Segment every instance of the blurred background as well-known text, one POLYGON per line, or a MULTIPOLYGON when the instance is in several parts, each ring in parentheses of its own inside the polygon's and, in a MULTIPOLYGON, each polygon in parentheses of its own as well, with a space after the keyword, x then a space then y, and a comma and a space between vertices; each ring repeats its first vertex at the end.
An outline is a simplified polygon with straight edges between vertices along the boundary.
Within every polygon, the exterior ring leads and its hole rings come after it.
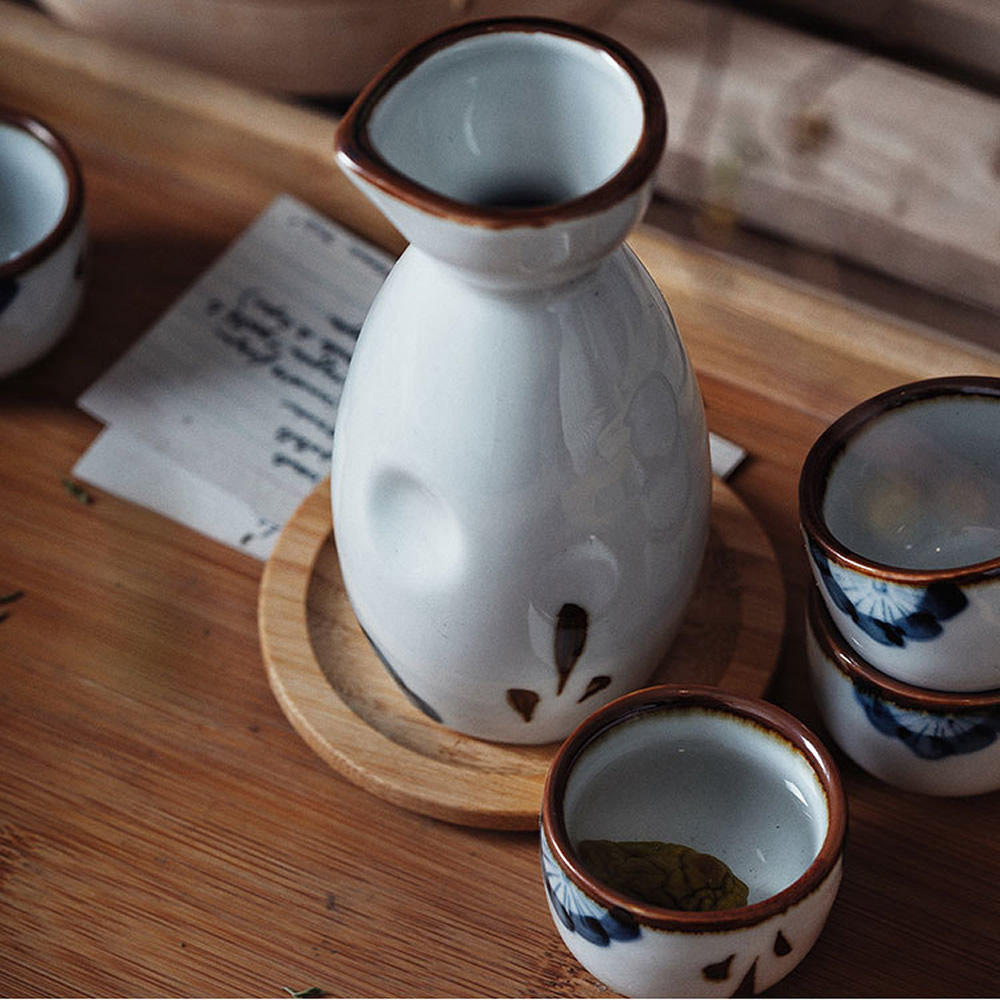
POLYGON ((364 83, 399 49, 452 22, 521 12, 553 16, 592 26, 628 44, 648 63, 664 90, 669 114, 668 150, 657 175, 657 197, 647 220, 685 238, 963 338, 995 347, 1000 345, 1000 7, 998 0, 868 0, 864 5, 831 0, 537 0, 215 0, 24 0, 56 20, 80 31, 173 59, 338 115, 364 83))

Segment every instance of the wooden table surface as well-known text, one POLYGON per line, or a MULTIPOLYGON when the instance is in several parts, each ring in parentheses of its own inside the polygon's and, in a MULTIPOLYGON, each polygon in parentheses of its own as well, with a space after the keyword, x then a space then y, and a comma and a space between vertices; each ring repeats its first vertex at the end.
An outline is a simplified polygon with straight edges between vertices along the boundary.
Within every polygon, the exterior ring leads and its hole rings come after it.
MULTIPOLYGON (((0 0, 0 101, 38 114, 64 133, 84 163, 92 235, 91 280, 83 312, 69 337, 44 362, 0 385, 0 593, 24 591, 0 623, 0 995, 282 996, 282 987, 356 996, 580 996, 606 993, 564 950, 549 919, 540 882, 536 835, 472 830, 402 811, 340 778, 298 738, 268 689, 255 616, 262 565, 137 506, 98 491, 89 506, 75 501, 60 482, 99 430, 74 401, 280 191, 287 191, 396 251, 400 240, 340 177, 332 164, 330 118, 73 35, 0 0)), ((805 679, 801 616, 807 571, 796 528, 796 480, 807 448, 826 424, 862 397, 913 378, 959 372, 1000 373, 1000 354, 954 342, 642 230, 632 240, 672 304, 700 379, 712 428, 746 447, 753 457, 731 482, 773 541, 787 588, 787 628, 779 668, 769 695, 822 733, 805 679)), ((865 775, 838 753, 850 801, 850 836, 843 888, 821 940, 799 968, 770 992, 775 996, 993 996, 1000 982, 1000 794, 945 801, 896 791, 865 775)))

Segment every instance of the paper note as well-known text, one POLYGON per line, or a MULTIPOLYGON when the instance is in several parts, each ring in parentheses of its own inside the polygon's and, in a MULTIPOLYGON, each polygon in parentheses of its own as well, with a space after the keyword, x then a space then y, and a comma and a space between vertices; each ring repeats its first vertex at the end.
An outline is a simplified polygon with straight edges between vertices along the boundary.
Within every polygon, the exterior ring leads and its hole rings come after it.
MULTIPOLYGON (((166 478, 179 467, 212 489, 230 495, 265 522, 281 525, 300 501, 328 472, 337 406, 351 354, 363 319, 392 262, 392 257, 349 234, 292 197, 281 195, 116 365, 80 397, 80 407, 111 426, 112 442, 102 442, 103 462, 91 456, 75 470, 82 479, 106 478, 115 466, 110 453, 118 428, 127 431, 129 453, 143 445, 165 460, 161 472, 166 478)), ((223 529, 222 535, 244 537, 242 526, 238 532, 223 529)))
MULTIPOLYGON (((281 529, 302 500, 328 474, 337 408, 355 341, 371 303, 393 259, 288 195, 281 195, 259 217, 125 355, 78 400, 82 408, 108 425, 73 469, 80 479, 136 502, 261 559, 267 559, 281 529)), ((711 442, 714 473, 727 477, 745 456, 742 449, 713 435, 711 442)))
POLYGON ((282 526, 280 523, 260 516, 242 499, 195 475, 182 465, 163 455, 120 427, 112 426, 103 430, 74 468, 75 476, 164 515, 222 543, 238 548, 260 559, 268 558, 282 526))
POLYGON ((723 479, 728 479, 747 457, 747 452, 740 446, 714 433, 710 433, 710 447, 711 461, 713 474, 723 479))

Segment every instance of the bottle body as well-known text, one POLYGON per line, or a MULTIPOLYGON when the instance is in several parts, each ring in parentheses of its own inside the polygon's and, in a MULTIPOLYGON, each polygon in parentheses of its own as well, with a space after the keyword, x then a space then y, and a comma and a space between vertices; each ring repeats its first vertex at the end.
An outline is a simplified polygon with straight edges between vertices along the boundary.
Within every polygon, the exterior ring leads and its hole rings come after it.
POLYGON ((399 684, 429 716, 451 728, 497 742, 543 743, 561 739, 599 705, 642 684, 668 651, 697 578, 707 534, 711 484, 706 425, 698 387, 669 311, 658 290, 629 249, 619 246, 593 270, 556 285, 522 288, 484 286, 412 245, 400 259, 377 297, 361 333, 339 410, 332 466, 333 519, 344 584, 360 624, 399 684))

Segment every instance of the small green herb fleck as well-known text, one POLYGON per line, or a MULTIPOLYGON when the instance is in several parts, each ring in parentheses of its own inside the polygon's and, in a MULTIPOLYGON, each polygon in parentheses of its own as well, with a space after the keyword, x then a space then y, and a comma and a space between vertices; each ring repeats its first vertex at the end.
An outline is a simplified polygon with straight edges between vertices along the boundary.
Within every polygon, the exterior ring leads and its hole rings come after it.
POLYGON ((282 987, 290 996, 296 1000, 309 1000, 309 998, 320 998, 326 996, 325 992, 318 987, 310 987, 303 990, 297 991, 287 987, 282 987))
POLYGON ((62 482, 68 493, 82 504, 88 505, 93 502, 93 498, 84 488, 67 477, 63 477, 62 482))

